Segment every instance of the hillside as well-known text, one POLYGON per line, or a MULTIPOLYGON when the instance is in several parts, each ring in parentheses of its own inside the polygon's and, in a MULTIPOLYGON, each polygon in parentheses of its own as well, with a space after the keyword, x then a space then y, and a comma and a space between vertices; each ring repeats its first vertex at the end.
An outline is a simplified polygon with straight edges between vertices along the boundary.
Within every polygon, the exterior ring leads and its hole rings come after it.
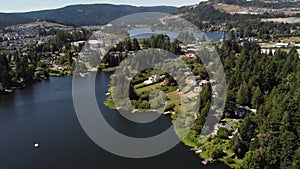
POLYGON ((199 26, 199 28, 204 30, 207 29, 213 28, 222 27, 222 25, 226 25, 234 23, 239 25, 241 21, 243 21, 251 19, 256 19, 257 17, 258 16, 250 15, 245 15, 237 14, 231 15, 231 14, 221 10, 215 8, 214 5, 217 3, 209 2, 201 2, 200 4, 192 6, 187 6, 179 8, 173 12, 171 14, 178 15, 198 26, 199 26))
POLYGON ((23 16, 19 14, 2 13, 0 13, 0 27, 2 26, 6 26, 10 25, 19 24, 27 23, 32 21, 34 20, 23 16))
POLYGON ((176 9, 175 7, 167 6, 145 7, 140 7, 125 5, 96 4, 91 4, 87 5, 75 5, 69 6, 62 8, 50 10, 37 11, 22 13, 18 13, 0 14, 0 25, 5 26, 15 24, 26 23, 35 20, 49 20, 64 24, 80 26, 87 25, 105 24, 123 16, 124 16, 136 13, 145 12, 157 12, 168 13, 176 9))
POLYGON ((231 0, 210 0, 212 1, 202 2, 197 5, 189 6, 185 6, 178 9, 172 12, 172 14, 181 16, 196 25, 201 29, 205 31, 228 31, 232 29, 236 30, 241 33, 241 36, 247 37, 256 36, 262 37, 270 31, 275 32, 279 32, 283 35, 287 33, 293 27, 298 27, 297 22, 290 22, 291 18, 299 18, 300 14, 300 2, 279 2, 277 3, 261 1, 231 0), (281 23, 283 22, 287 22, 291 24, 281 23), (275 20, 274 18, 279 18, 275 20))
POLYGON ((299 8, 300 2, 300 1, 294 0, 250 0, 252 1, 246 0, 210 0, 211 2, 216 3, 220 3, 232 5, 237 5, 243 7, 269 8, 275 9, 286 8, 299 8))
POLYGON ((89 5, 76 5, 68 6, 63 8, 52 10, 40 11, 25 13, 21 14, 28 18, 46 20, 44 19, 53 20, 62 23, 69 24, 73 24, 79 26, 88 25, 105 24, 114 20, 120 17, 135 13, 146 12, 160 12, 167 13, 175 9, 174 7, 163 6, 153 7, 138 7, 126 5, 121 5, 99 4, 93 4, 89 5))

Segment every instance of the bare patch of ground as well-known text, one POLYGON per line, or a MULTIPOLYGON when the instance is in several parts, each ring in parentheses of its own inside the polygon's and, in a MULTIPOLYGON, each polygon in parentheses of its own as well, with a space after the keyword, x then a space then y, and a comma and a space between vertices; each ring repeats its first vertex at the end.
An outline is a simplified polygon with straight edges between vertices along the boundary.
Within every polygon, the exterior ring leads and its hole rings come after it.
POLYGON ((266 18, 262 19, 262 22, 276 22, 283 23, 281 22, 286 23, 300 23, 300 18, 294 17, 290 17, 288 18, 266 18))
POLYGON ((50 27, 56 26, 61 27, 62 27, 66 26, 61 24, 55 23, 44 21, 38 21, 36 22, 35 22, 27 24, 23 24, 22 27, 26 28, 39 26, 50 27))
POLYGON ((297 37, 291 37, 283 39, 280 40, 287 43, 299 43, 300 41, 300 37, 299 36, 297 37))
POLYGON ((214 7, 215 9, 226 12, 227 13, 233 14, 238 13, 246 10, 243 9, 243 8, 237 5, 232 5, 221 3, 217 3, 219 4, 215 4, 214 7))

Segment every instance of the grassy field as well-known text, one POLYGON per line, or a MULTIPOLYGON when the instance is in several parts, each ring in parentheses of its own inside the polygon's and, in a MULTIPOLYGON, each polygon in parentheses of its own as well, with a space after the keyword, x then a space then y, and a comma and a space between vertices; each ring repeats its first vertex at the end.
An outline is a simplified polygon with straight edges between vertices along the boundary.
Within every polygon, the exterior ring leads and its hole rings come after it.
POLYGON ((174 109, 176 113, 176 111, 178 112, 180 111, 181 99, 181 97, 180 92, 174 91, 176 92, 171 92, 166 94, 167 96, 170 100, 168 100, 168 104, 175 104, 175 108, 174 109))
POLYGON ((152 90, 157 89, 161 86, 160 83, 155 83, 157 84, 149 85, 141 88, 137 88, 142 85, 140 84, 139 84, 135 86, 136 90, 136 92, 139 96, 140 95, 144 92, 147 92, 152 90))
POLYGON ((300 36, 296 37, 292 37, 280 39, 284 42, 291 43, 296 43, 300 42, 300 36))
POLYGON ((144 87, 146 86, 142 83, 140 84, 138 84, 133 87, 136 89, 138 89, 144 87))
POLYGON ((107 100, 104 102, 105 105, 111 109, 116 109, 116 108, 112 99, 111 98, 107 100))
MULTIPOLYGON (((174 104, 175 106, 174 110, 177 111, 181 110, 180 109, 181 99, 181 93, 176 91, 173 91, 173 89, 177 89, 177 87, 172 87, 169 89, 173 92, 165 92, 168 99, 167 104, 168 105, 174 104)), ((134 86, 135 89, 137 94, 140 95, 141 95, 146 92, 149 92, 156 89, 161 89, 162 87, 160 83, 158 83, 146 86, 142 83, 134 86)))

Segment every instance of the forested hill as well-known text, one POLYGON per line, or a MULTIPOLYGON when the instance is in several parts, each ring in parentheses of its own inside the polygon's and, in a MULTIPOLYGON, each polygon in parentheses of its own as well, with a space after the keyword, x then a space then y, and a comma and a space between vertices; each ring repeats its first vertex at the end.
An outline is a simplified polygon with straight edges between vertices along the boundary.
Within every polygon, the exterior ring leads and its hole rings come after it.
POLYGON ((87 5, 73 5, 58 9, 38 11, 24 13, 6 14, 4 13, 0 14, 0 26, 16 24, 20 23, 24 23, 39 19, 42 20, 49 20, 57 22, 66 24, 79 26, 88 25, 106 24, 114 20, 126 15, 143 12, 157 12, 168 13, 176 9, 175 7, 167 6, 144 7, 140 7, 125 5, 98 4, 91 4, 87 5))
MULTIPOLYGON (((299 169, 300 165, 300 106, 299 102, 300 98, 300 62, 299 55, 294 47, 288 53, 284 51, 279 50, 273 55, 261 54, 259 45, 247 41, 242 48, 234 38, 225 41, 222 47, 217 50, 225 68, 228 86, 225 115, 229 117, 233 115, 236 105, 246 105, 257 109, 257 112, 249 114, 241 122, 239 128, 239 134, 233 136, 229 143, 229 149, 234 150, 234 155, 226 160, 228 164, 233 164, 234 159, 242 159, 242 168, 249 169, 256 169, 260 168, 271 169, 299 169)), ((221 140, 214 143, 221 143, 221 140)))
POLYGON ((0 27, 3 26, 13 25, 18 24, 22 24, 26 23, 31 22, 34 20, 23 16, 19 14, 14 14, 4 13, 0 13, 0 27))
POLYGON ((300 2, 289 2, 285 3, 281 2, 275 3, 267 3, 260 1, 256 1, 236 0, 233 1, 229 0, 212 0, 210 1, 202 2, 196 5, 191 6, 187 6, 181 7, 176 10, 172 12, 172 14, 180 16, 196 25, 204 31, 225 31, 229 32, 231 29, 235 29, 239 37, 256 37, 260 38, 269 39, 270 38, 265 36, 271 36, 284 35, 289 34, 289 30, 297 28, 300 24, 300 23, 294 23, 288 24, 281 22, 264 22, 263 19, 277 18, 300 17, 300 9, 299 11, 300 2))
POLYGON ((300 4, 299 0, 298 2, 291 0, 280 0, 272 3, 272 1, 269 1, 270 2, 266 3, 268 1, 261 0, 251 0, 253 1, 245 0, 211 0, 211 2, 216 3, 222 3, 234 5, 239 5, 243 7, 255 7, 268 8, 272 8, 276 9, 281 8, 286 8, 291 7, 298 8, 300 4))
POLYGON ((174 7, 165 6, 149 7, 138 7, 126 5, 121 5, 99 4, 92 4, 90 5, 75 5, 69 6, 59 9, 43 11, 31 12, 22 14, 23 16, 34 19, 48 19, 56 21, 62 23, 69 23, 80 26, 85 25, 92 25, 101 24, 99 25, 105 24, 119 18, 120 17, 135 13, 146 12, 160 12, 167 13, 175 9, 174 7))

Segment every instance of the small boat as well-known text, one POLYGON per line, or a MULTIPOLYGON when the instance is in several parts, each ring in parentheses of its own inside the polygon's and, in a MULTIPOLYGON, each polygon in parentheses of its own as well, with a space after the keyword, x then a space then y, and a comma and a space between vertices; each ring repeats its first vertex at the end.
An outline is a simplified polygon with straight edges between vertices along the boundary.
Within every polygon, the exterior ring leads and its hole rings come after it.
POLYGON ((110 93, 106 93, 106 96, 112 95, 110 93))
POLYGON ((139 111, 137 110, 139 109, 134 109, 131 113, 133 114, 139 111))
POLYGON ((37 142, 35 143, 34 144, 34 148, 39 148, 40 146, 41 145, 37 142))
POLYGON ((176 113, 172 111, 167 111, 169 112, 164 112, 163 115, 174 115, 176 113))
POLYGON ((213 158, 208 158, 210 159, 207 159, 203 161, 202 160, 202 164, 206 165, 211 163, 212 161, 213 163, 213 158))
POLYGON ((78 74, 82 77, 86 77, 88 75, 81 73, 78 74))

